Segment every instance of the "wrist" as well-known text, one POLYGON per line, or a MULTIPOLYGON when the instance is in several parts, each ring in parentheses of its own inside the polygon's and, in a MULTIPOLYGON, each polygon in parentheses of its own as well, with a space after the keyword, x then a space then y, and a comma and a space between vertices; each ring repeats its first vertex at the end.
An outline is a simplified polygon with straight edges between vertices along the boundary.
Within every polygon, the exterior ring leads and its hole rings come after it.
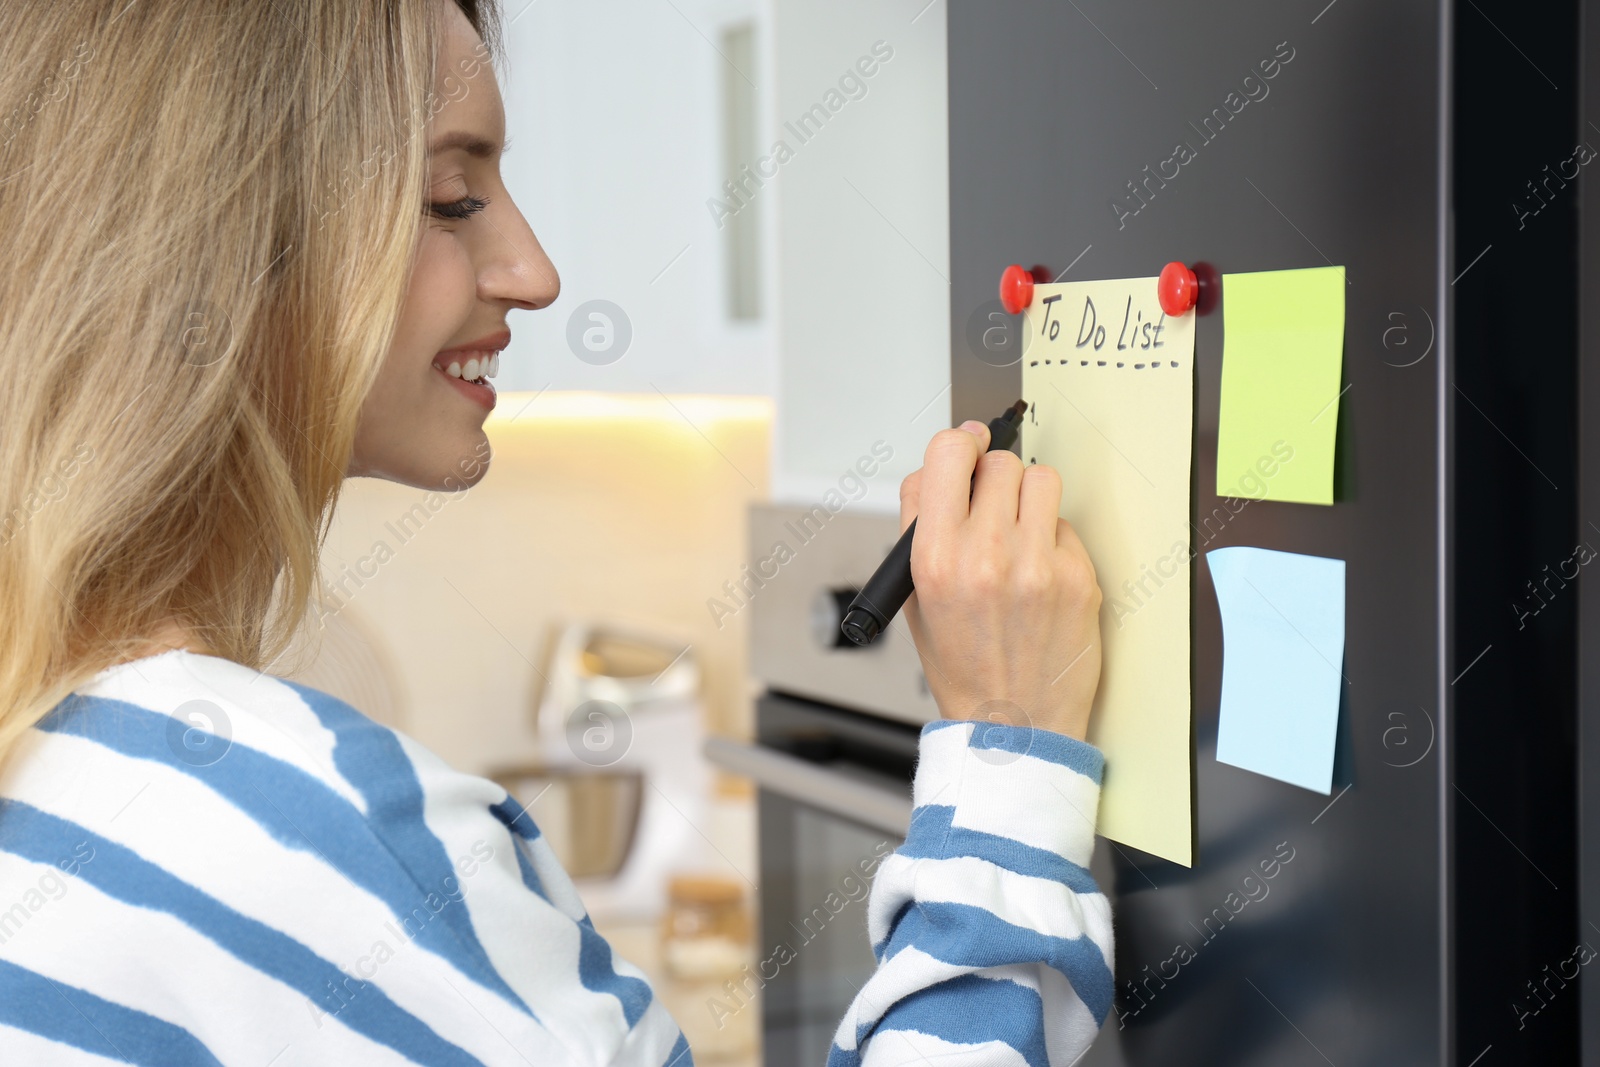
POLYGON ((1050 708, 1047 713, 1032 714, 1016 703, 1002 699, 994 699, 959 712, 953 712, 942 702, 937 702, 942 719, 950 721, 968 721, 981 724, 1029 727, 1067 736, 1077 741, 1086 743, 1091 711, 1089 706, 1070 708, 1050 708))
POLYGON ((966 836, 966 830, 1012 838, 1055 854, 1087 868, 1093 848, 1104 761, 1101 751, 1087 742, 1041 728, 958 720, 942 720, 923 725, 919 746, 919 760, 913 784, 913 808, 948 808, 946 815, 913 820, 914 853, 945 856, 959 853, 979 839, 966 836))

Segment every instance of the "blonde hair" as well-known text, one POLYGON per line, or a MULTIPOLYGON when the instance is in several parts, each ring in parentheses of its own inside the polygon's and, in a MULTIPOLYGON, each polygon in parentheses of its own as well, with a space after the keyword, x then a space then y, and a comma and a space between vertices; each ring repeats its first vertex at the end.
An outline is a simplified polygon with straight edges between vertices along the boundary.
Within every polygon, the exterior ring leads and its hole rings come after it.
MULTIPOLYGON (((0 699, 0 763, 30 726, 99 670, 137 655, 162 620, 176 617, 214 654, 261 669, 287 649, 322 586, 317 560, 346 473, 362 405, 393 338, 424 216, 428 119, 442 104, 433 88, 444 0, 209 0, 204 10, 168 0, 8 0, 9 32, 0 36, 0 325, 0 699)), ((493 0, 454 0, 501 63, 499 12, 493 0)))

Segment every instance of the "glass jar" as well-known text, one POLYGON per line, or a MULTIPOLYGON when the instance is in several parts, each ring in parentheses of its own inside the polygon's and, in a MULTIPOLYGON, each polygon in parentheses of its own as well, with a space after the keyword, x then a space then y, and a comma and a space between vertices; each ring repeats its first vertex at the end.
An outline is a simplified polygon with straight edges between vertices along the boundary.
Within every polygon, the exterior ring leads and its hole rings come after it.
POLYGON ((669 879, 667 905, 661 928, 663 965, 673 977, 685 979, 718 978, 736 974, 750 961, 750 924, 743 888, 737 880, 718 875, 680 874, 669 879))

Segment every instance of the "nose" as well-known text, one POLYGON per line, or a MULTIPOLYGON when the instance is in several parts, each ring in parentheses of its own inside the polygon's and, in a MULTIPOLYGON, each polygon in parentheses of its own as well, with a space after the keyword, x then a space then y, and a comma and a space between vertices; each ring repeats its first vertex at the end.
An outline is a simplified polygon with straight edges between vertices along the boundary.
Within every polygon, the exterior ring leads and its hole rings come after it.
POLYGON ((499 235, 489 241, 489 252, 478 273, 479 299, 491 302, 508 302, 513 306, 534 310, 548 306, 557 298, 560 290, 559 275, 524 216, 506 194, 499 199, 504 208, 496 218, 493 206, 485 210, 484 217, 499 235))

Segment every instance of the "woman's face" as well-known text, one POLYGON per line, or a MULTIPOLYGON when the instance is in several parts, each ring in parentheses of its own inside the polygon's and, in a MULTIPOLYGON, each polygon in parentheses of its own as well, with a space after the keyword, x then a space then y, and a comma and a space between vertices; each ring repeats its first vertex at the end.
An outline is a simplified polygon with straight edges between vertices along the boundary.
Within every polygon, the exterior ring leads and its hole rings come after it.
POLYGON ((481 38, 454 2, 440 0, 444 33, 434 87, 436 113, 429 119, 426 134, 435 150, 429 181, 429 209, 394 342, 362 411, 348 475, 378 477, 426 489, 458 490, 478 483, 487 469, 490 451, 482 428, 495 400, 486 375, 498 370, 496 353, 510 341, 506 317, 511 308, 537 309, 552 303, 560 290, 557 273, 500 179, 499 159, 505 136, 504 108, 481 38), (485 384, 466 383, 476 373, 485 384))

